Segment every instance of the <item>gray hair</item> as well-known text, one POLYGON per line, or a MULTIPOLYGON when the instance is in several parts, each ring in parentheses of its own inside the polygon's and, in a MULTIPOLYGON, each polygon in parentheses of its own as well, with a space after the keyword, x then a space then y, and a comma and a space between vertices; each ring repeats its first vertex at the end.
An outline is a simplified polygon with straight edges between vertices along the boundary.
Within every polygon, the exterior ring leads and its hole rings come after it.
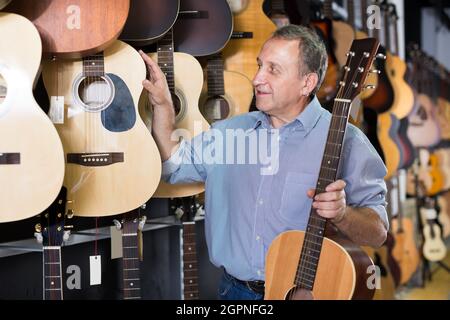
POLYGON ((293 25, 287 25, 278 29, 273 33, 272 38, 288 40, 299 40, 299 53, 300 75, 304 76, 309 73, 316 73, 318 76, 318 83, 311 93, 311 96, 317 93, 324 79, 328 64, 328 54, 324 43, 315 31, 305 26, 293 25))

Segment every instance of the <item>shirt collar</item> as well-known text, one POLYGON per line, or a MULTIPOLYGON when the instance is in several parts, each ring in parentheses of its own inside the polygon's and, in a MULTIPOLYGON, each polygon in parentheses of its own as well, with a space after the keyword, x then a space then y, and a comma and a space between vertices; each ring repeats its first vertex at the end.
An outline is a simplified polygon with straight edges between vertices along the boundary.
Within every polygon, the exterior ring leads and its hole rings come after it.
MULTIPOLYGON (((316 125, 324 110, 321 106, 316 96, 311 100, 311 101, 299 115, 292 122, 286 125, 291 125, 292 123, 301 124, 303 127, 305 132, 304 135, 306 136, 314 127, 316 125)), ((271 128, 269 117, 266 113, 262 112, 258 112, 256 115, 255 122, 253 129, 257 129, 261 124, 264 127, 271 128)))

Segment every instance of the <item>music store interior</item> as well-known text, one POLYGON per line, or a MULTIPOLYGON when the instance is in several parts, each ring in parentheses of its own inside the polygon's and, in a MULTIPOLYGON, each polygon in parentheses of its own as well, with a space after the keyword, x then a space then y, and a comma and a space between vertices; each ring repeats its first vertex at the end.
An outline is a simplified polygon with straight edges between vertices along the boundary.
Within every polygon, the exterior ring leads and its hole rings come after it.
POLYGON ((206 130, 215 122, 256 110, 252 80, 258 70, 256 59, 263 44, 277 28, 289 24, 303 25, 315 30, 325 43, 328 53, 328 70, 317 96, 323 107, 332 112, 353 41, 374 37, 380 44, 373 53, 373 62, 364 73, 366 77, 352 98, 348 121, 359 128, 368 138, 386 166, 386 208, 390 222, 386 242, 379 248, 359 247, 376 267, 376 285, 369 300, 448 300, 450 296, 450 63, 450 2, 442 0, 73 0, 0 0, 0 300, 26 300, 217 299, 217 290, 223 271, 210 262, 205 232, 205 184, 199 183, 172 185, 161 181, 161 157, 151 132, 152 106, 141 84, 148 72, 138 50, 150 55, 165 73, 176 113, 176 126, 192 136, 206 130))

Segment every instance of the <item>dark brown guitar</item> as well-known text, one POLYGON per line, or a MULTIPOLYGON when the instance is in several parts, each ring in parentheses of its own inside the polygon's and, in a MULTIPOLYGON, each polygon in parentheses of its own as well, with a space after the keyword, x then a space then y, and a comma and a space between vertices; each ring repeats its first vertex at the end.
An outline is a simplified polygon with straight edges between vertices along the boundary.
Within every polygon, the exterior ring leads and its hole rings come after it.
POLYGON ((120 34, 128 16, 130 0, 44 0, 35 1, 23 0, 14 0, 6 7, 5 11, 17 13, 24 16, 33 22, 39 31, 42 41, 44 55, 68 58, 78 58, 94 54, 107 48, 120 34))
POLYGON ((195 56, 204 56, 213 54, 222 50, 230 39, 233 29, 233 16, 230 8, 226 0, 182 0, 180 4, 180 12, 177 20, 173 28, 175 51, 182 52, 195 56))
POLYGON ((130 2, 130 11, 124 28, 119 38, 124 41, 136 46, 145 46, 157 40, 173 27, 179 12, 180 0, 134 0, 130 2))

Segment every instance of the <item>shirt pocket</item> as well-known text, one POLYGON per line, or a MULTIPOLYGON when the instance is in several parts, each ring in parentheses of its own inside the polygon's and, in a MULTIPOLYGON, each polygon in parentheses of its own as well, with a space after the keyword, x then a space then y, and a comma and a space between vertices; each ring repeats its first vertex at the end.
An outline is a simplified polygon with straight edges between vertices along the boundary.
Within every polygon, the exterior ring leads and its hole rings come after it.
POLYGON ((317 175, 313 174, 297 172, 291 172, 287 174, 283 190, 280 209, 280 215, 282 219, 291 224, 290 226, 304 229, 307 223, 312 203, 312 199, 307 196, 307 191, 312 188, 315 188, 317 180, 317 175))

